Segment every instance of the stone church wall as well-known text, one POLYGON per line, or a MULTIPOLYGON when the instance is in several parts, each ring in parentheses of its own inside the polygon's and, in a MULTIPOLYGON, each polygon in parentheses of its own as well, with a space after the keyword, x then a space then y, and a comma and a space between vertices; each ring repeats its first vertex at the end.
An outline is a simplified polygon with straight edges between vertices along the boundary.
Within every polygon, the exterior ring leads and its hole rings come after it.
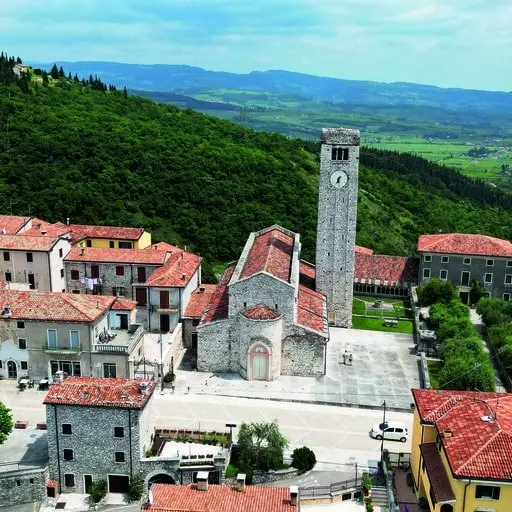
POLYGON ((297 328, 293 334, 285 338, 282 343, 281 374, 284 375, 307 376, 319 376, 324 375, 324 352, 326 345, 326 339, 319 335, 301 328, 297 328))
MULTIPOLYGON (((223 372, 238 371, 238 366, 233 369, 233 363, 236 357, 233 345, 230 341, 231 321, 227 319, 226 320, 209 323, 204 325, 198 326, 197 367, 198 371, 213 372, 223 372)), ((233 344, 238 346, 238 343, 233 344)), ((239 350, 236 350, 237 355, 239 350)))

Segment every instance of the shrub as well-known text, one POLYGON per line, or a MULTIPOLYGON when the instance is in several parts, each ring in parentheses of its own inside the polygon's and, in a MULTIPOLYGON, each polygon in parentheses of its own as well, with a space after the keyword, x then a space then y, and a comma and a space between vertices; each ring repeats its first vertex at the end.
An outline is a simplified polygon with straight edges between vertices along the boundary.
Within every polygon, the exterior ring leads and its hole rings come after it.
POLYGON ((168 372, 168 373, 164 375, 163 380, 166 383, 173 383, 175 379, 175 374, 172 372, 168 372))
POLYGON ((107 486, 107 480, 99 480, 92 483, 89 488, 89 495, 94 504, 98 503, 106 496, 108 487, 107 486))
POLYGON ((302 472, 309 471, 315 466, 316 462, 316 458, 314 452, 310 449, 305 446, 301 448, 297 448, 293 451, 292 458, 292 466, 302 472))
POLYGON ((137 475, 130 479, 130 481, 127 495, 129 502, 134 502, 140 500, 143 494, 144 490, 144 480, 141 475, 137 475))
POLYGON ((225 473, 226 478, 232 477, 236 477, 239 472, 240 472, 238 468, 235 466, 231 464, 229 464, 226 469, 226 475, 225 473))
POLYGON ((448 303, 456 297, 456 291, 452 284, 448 281, 443 281, 438 278, 434 278, 427 283, 418 287, 417 291, 419 303, 423 306, 428 306, 437 303, 448 303))

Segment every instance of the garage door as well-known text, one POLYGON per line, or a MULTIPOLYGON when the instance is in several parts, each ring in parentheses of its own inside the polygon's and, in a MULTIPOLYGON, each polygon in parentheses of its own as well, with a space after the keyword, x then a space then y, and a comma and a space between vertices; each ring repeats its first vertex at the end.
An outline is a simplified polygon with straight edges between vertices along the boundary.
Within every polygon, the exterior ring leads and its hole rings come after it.
POLYGON ((109 493, 124 493, 128 492, 129 486, 129 476, 119 475, 109 475, 108 480, 109 478, 109 493))

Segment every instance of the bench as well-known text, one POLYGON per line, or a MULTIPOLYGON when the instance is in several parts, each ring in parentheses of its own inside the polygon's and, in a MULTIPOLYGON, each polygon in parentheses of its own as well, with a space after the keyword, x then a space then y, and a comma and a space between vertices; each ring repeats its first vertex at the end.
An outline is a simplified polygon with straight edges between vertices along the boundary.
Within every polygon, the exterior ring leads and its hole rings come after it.
POLYGON ((392 319, 386 318, 388 319, 384 319, 384 326, 389 327, 397 327, 398 325, 398 320, 394 319, 392 319))

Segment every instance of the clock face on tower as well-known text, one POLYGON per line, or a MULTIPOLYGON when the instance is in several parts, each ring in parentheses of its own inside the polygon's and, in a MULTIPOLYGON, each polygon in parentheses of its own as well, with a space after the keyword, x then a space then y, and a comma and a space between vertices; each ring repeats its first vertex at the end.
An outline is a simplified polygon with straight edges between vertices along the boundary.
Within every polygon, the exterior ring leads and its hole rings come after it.
POLYGON ((336 188, 342 188, 346 185, 348 181, 348 177, 346 173, 345 172, 341 170, 337 170, 331 174, 330 181, 332 186, 336 188))

